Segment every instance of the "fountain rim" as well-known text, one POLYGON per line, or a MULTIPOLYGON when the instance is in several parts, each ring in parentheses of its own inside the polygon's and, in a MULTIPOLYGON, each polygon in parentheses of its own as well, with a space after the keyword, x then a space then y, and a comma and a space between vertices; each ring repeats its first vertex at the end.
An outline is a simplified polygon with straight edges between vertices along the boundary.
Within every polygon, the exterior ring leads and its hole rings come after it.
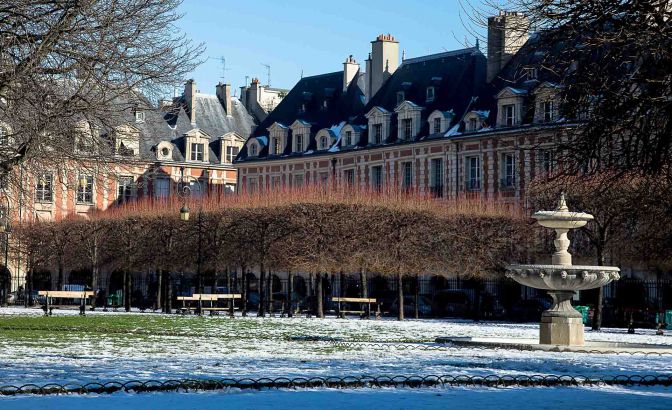
POLYGON ((506 270, 510 271, 517 270, 533 269, 534 270, 552 270, 565 271, 569 270, 574 271, 599 271, 620 272, 620 268, 612 266, 580 265, 564 265, 542 264, 517 264, 513 265, 506 265, 506 270))
POLYGON ((565 221, 569 220, 574 221, 590 221, 594 220, 594 216, 590 214, 581 212, 559 211, 537 211, 531 217, 538 220, 556 220, 565 221))

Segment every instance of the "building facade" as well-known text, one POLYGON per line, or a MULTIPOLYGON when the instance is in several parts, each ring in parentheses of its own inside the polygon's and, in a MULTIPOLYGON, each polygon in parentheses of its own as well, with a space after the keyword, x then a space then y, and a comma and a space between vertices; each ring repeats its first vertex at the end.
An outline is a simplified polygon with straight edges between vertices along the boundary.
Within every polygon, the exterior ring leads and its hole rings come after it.
POLYGON ((235 163, 240 188, 252 191, 317 183, 347 184, 370 189, 396 188, 410 189, 440 197, 453 198, 467 194, 519 204, 525 197, 526 188, 533 179, 552 172, 557 165, 553 147, 575 124, 560 117, 557 98, 558 86, 545 78, 546 74, 528 70, 535 41, 523 41, 518 14, 506 13, 490 19, 489 36, 492 40, 486 56, 476 47, 413 58, 403 58, 399 64, 399 44, 392 35, 381 35, 374 39, 364 74, 351 56, 346 61, 342 72, 304 78, 260 125, 247 141, 235 163), (343 83, 343 93, 335 94, 339 78, 343 83))

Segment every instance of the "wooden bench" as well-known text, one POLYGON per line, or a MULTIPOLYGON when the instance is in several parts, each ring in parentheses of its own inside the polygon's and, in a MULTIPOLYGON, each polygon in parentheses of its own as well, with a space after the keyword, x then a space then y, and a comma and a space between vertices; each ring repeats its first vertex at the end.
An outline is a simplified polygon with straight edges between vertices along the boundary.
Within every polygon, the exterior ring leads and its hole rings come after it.
MULTIPOLYGON (((377 300, 374 298, 366 298, 344 297, 332 297, 332 302, 337 302, 337 310, 340 318, 344 318, 346 313, 359 313, 363 318, 366 313, 370 316, 371 312, 371 304, 377 304, 377 300), (367 311, 361 310, 341 310, 341 303, 359 303, 368 305, 367 311)), ((377 318, 379 317, 379 313, 377 310, 376 317, 377 318)))
POLYGON ((201 306, 200 307, 201 311, 209 311, 211 315, 217 312, 230 310, 230 307, 220 307, 214 306, 214 303, 220 300, 233 300, 242 298, 242 294, 194 294, 191 296, 178 296, 177 300, 182 302, 182 306, 179 310, 183 313, 191 312, 191 307, 188 305, 185 306, 185 302, 201 302, 201 306), (210 306, 202 306, 202 302, 206 302, 210 302, 210 306))
POLYGON ((56 291, 46 290, 44 291, 38 291, 38 296, 45 296, 45 305, 44 307, 45 315, 51 315, 54 307, 70 307, 73 305, 60 305, 54 306, 52 303, 52 299, 80 299, 80 315, 85 315, 85 306, 88 299, 95 296, 95 292, 91 290, 85 291, 56 291))

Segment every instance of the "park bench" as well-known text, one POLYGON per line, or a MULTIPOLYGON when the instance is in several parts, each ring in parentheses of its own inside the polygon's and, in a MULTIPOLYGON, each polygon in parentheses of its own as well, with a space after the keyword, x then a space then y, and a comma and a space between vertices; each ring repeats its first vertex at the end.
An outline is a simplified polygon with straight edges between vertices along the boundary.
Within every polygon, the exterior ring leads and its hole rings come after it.
POLYGON ((218 313, 220 311, 227 311, 231 309, 228 307, 221 307, 215 306, 215 303, 220 300, 233 300, 242 298, 242 294, 194 294, 191 296, 178 296, 177 300, 182 302, 182 307, 178 311, 182 313, 190 313, 192 308, 190 302, 201 302, 200 310, 210 312, 211 315, 218 313), (203 305, 203 302, 210 302, 208 306, 203 305))
POLYGON ((332 302, 337 302, 337 313, 339 317, 344 318, 346 313, 355 313, 359 314, 363 318, 371 315, 371 305, 373 304, 377 305, 376 318, 380 317, 379 305, 377 304, 377 300, 374 298, 366 298, 344 297, 332 297, 332 302), (363 305, 367 305, 367 309, 351 310, 345 310, 340 307, 342 303, 352 304, 353 303, 358 303, 363 305))
POLYGON ((46 290, 42 291, 38 291, 38 296, 45 296, 45 304, 43 308, 45 315, 52 315, 53 307, 62 308, 68 308, 74 306, 65 304, 55 305, 52 302, 53 299, 79 299, 80 301, 79 305, 80 315, 85 315, 85 306, 88 299, 95 296, 95 292, 91 290, 73 291, 57 291, 46 290))

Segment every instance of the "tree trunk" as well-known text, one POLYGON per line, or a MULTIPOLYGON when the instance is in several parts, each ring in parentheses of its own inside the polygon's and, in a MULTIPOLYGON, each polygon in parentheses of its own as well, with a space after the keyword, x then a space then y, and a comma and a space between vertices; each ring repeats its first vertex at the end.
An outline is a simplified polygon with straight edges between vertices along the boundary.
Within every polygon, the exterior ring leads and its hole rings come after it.
MULTIPOLYGON (((362 268, 361 267, 359 272, 360 286, 360 297, 363 298, 368 298, 368 287, 366 275, 366 271, 362 268)), ((370 317, 371 313, 370 308, 370 304, 366 303, 363 308, 362 310, 366 309, 367 318, 368 317, 370 317)))
POLYGON ((241 315, 245 318, 247 315, 247 302, 249 286, 248 281, 246 269, 246 265, 241 265, 241 296, 242 300, 241 315))
POLYGON ((269 271, 267 275, 267 279, 266 288, 267 296, 266 301, 267 299, 267 305, 266 309, 270 317, 271 316, 273 315, 273 287, 272 280, 273 274, 269 271))
POLYGON ((398 297, 398 320, 403 322, 404 318, 404 300, 403 279, 403 275, 400 271, 397 274, 398 297))
MULTIPOLYGON (((232 288, 232 276, 230 271, 228 267, 226 269, 227 291, 230 295, 231 294, 233 293, 232 288)), ((234 299, 229 299, 228 304, 229 314, 232 318, 234 314, 234 299)))
POLYGON ((319 318, 324 318, 323 295, 323 285, 322 276, 319 272, 316 275, 316 316, 319 318))
MULTIPOLYGON (((593 317, 592 330, 597 331, 601 329, 602 321, 603 299, 604 292, 603 287, 599 287, 597 290, 594 315, 593 317)), ((604 266, 604 252, 602 244, 596 246, 597 260, 597 266, 604 266)))
POLYGON ((258 317, 265 317, 265 304, 266 300, 265 295, 265 288, 266 274, 262 263, 260 266, 259 288, 258 290, 259 296, 258 317))
POLYGON ((58 266, 57 288, 56 290, 62 290, 63 283, 64 277, 63 278, 64 271, 63 262, 61 257, 59 257, 58 266))
POLYGON ((163 283, 163 270, 161 269, 157 269, 157 287, 155 309, 162 309, 162 295, 163 287, 162 289, 163 283))
POLYGON ((294 279, 294 275, 291 271, 289 272, 288 273, 288 278, 287 301, 287 315, 289 318, 293 317, 293 301, 294 279))
POLYGON ((415 302, 414 315, 415 319, 419 319, 419 299, 420 281, 419 276, 420 275, 416 274, 415 279, 414 301, 415 302))
POLYGON ((126 312, 130 312, 131 308, 131 273, 125 270, 124 273, 124 307, 126 312))
POLYGON ((172 313, 172 280, 170 272, 165 272, 165 277, 164 281, 165 285, 165 290, 164 294, 165 298, 165 313, 169 314, 172 313))

